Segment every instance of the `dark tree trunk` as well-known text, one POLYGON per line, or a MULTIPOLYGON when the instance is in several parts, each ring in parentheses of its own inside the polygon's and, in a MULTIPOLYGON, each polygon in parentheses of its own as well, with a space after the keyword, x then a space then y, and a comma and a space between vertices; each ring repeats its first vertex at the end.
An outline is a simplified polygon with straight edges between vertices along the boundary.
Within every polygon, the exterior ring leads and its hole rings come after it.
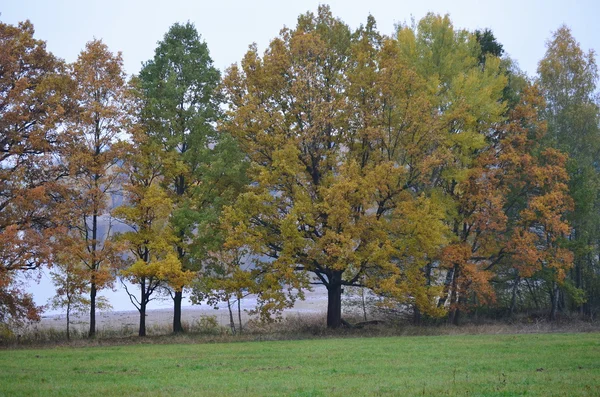
POLYGON ((70 340, 70 316, 71 306, 70 302, 67 303, 66 318, 67 323, 66 330, 66 334, 67 340, 70 340))
POLYGON ((90 323, 88 337, 94 338, 96 334, 96 296, 97 292, 96 288, 96 284, 92 281, 90 292, 90 323))
POLYGON ((182 291, 176 291, 173 298, 174 304, 173 330, 173 333, 183 333, 184 331, 181 320, 181 309, 183 293, 182 291))
POLYGON ((342 322, 341 315, 341 295, 342 291, 341 276, 341 272, 334 272, 327 285, 328 295, 327 324, 327 328, 339 328, 342 322))
MULTIPOLYGON (((582 267, 581 265, 576 267, 576 287, 580 289, 583 289, 583 272, 582 267)), ((581 316, 585 315, 584 314, 584 305, 583 303, 579 303, 579 307, 578 305, 577 310, 581 316)), ((590 261, 590 254, 589 252, 586 259, 590 261)))
POLYGON ((230 328, 233 336, 234 335, 236 334, 236 328, 233 313, 231 306, 231 302, 229 297, 227 297, 227 303, 229 316, 230 324, 230 328))
POLYGON ((421 313, 418 307, 416 306, 414 306, 413 311, 413 325, 421 325, 421 313))
POLYGON ((460 323, 463 313, 466 310, 461 310, 461 308, 465 308, 465 307, 467 303, 467 298, 463 295, 458 298, 457 306, 454 312, 453 319, 453 324, 458 326, 460 323))
POLYGON ((238 320, 239 328, 238 326, 239 332, 240 336, 241 335, 243 331, 242 326, 241 307, 241 303, 242 295, 240 294, 238 294, 237 299, 237 304, 238 320))
POLYGON ((140 304, 139 314, 140 312, 139 330, 138 334, 141 338, 146 336, 146 312, 147 300, 143 295, 145 295, 146 294, 142 293, 142 300, 140 304))
POLYGON ((558 285, 555 283, 550 291, 551 305, 550 315, 549 316, 551 321, 556 321, 557 317, 557 313, 559 301, 559 290, 558 285))
POLYGON ((540 305, 537 298, 537 294, 535 293, 534 289, 529 282, 530 281, 526 278, 525 277, 525 281, 531 296, 534 302, 536 310, 540 310, 540 305))

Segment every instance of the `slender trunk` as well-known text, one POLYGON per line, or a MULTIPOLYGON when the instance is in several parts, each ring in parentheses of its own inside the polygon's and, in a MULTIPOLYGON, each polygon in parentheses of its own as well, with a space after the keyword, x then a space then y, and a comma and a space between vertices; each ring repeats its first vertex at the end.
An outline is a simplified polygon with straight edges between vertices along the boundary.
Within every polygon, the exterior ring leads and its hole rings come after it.
POLYGON ((146 336, 146 315, 147 303, 146 299, 142 299, 140 303, 140 307, 139 314, 140 312, 139 330, 138 334, 141 338, 146 336))
POLYGON ((460 296, 459 295, 456 309, 454 313, 453 320, 453 324, 458 326, 462 317, 464 310, 461 310, 461 308, 465 308, 467 303, 467 299, 464 295, 464 294, 460 296))
POLYGON ((241 336, 243 329, 242 331, 242 326, 241 307, 241 303, 242 295, 240 294, 238 294, 237 299, 237 307, 238 315, 239 333, 241 336))
MULTIPOLYGON (((149 297, 148 293, 146 289, 146 278, 142 276, 140 283, 140 292, 141 290, 140 299, 140 303, 139 312, 140 316, 138 336, 142 337, 146 337, 146 310, 149 297)), ((148 250, 147 249, 143 259, 147 264, 149 257, 148 250)))
POLYGON ((361 300, 363 312, 363 317, 365 322, 367 321, 367 317, 366 304, 364 288, 365 287, 361 287, 361 300))
POLYGON ((327 324, 327 328, 339 328, 341 325, 341 295, 342 291, 341 276, 341 272, 333 272, 332 276, 329 280, 329 284, 327 285, 328 295, 327 324))
POLYGON ((448 323, 455 324, 458 320, 456 319, 457 315, 458 303, 458 282, 457 280, 459 276, 459 269, 456 264, 453 269, 453 274, 454 276, 452 280, 450 298, 450 310, 448 319, 448 323))
MULTIPOLYGON (((98 222, 99 210, 97 198, 93 199, 92 223, 91 230, 92 234, 91 247, 91 268, 92 272, 91 276, 90 307, 90 324, 88 336, 93 339, 96 334, 96 300, 97 288, 95 276, 97 271, 99 270, 100 262, 97 258, 98 238, 98 222)), ((100 118, 96 112, 95 121, 95 129, 94 133, 95 159, 98 159, 101 153, 100 138, 101 131, 100 124, 100 118)), ((95 189, 99 189, 99 185, 100 175, 96 173, 93 176, 93 181, 95 189)), ((88 236, 86 231, 86 241, 88 236)))
POLYGON ((173 298, 174 304, 173 330, 173 333, 183 333, 184 331, 181 320, 181 311, 182 299, 183 295, 182 291, 176 291, 173 298))
POLYGON ((66 326, 66 334, 67 340, 70 340, 70 313, 71 307, 70 302, 67 303, 66 318, 67 323, 66 326))
MULTIPOLYGON (((582 264, 578 265, 580 266, 576 266, 576 287, 580 289, 583 289, 583 275, 582 264)), ((577 309, 578 313, 579 312, 580 316, 584 316, 584 305, 583 303, 579 303, 577 309)), ((586 259, 590 259, 590 253, 588 253, 586 259)))
POLYGON ((96 334, 96 296, 97 292, 96 285, 93 281, 91 285, 90 296, 90 323, 88 337, 90 338, 94 338, 96 334))
POLYGON ((559 290, 558 285, 557 283, 553 283, 553 287, 550 289, 551 307, 550 315, 549 316, 551 321, 556 321, 557 317, 557 313, 559 301, 559 290))
POLYGON ((520 280, 520 278, 518 274, 516 274, 514 282, 512 292, 511 302, 510 309, 510 316, 511 318, 514 314, 516 303, 517 291, 520 280))
POLYGON ((452 268, 447 270, 446 277, 444 284, 444 288, 443 293, 439 301, 438 302, 438 307, 443 307, 450 296, 450 288, 452 284, 454 277, 454 275, 455 267, 452 268))
POLYGON ((540 310, 540 306, 538 300, 537 301, 537 296, 528 279, 526 278, 525 280, 526 284, 534 302, 536 309, 537 310, 539 311, 540 310))
POLYGON ((229 314, 230 326, 232 334, 235 335, 236 333, 236 328, 232 310, 231 305, 230 297, 228 295, 227 300, 228 312, 229 314))
MULTIPOLYGON (((174 303, 173 320, 173 333, 180 333, 184 332, 181 317, 182 313, 181 309, 183 293, 183 290, 179 290, 174 293, 173 299, 174 303)), ((185 255, 185 250, 181 247, 177 247, 178 258, 183 262, 183 259, 185 255)), ((181 234, 179 239, 183 239, 183 234, 181 234)))

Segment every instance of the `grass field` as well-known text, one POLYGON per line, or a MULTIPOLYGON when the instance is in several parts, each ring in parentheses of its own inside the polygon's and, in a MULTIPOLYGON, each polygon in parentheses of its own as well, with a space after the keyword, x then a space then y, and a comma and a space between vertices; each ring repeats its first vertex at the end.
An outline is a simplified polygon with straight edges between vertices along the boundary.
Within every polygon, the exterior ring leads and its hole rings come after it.
POLYGON ((491 335, 321 339, 315 340, 202 344, 134 345, 103 347, 29 349, 0 351, 0 395, 7 396, 233 396, 392 396, 600 396, 600 333, 576 334, 491 335))

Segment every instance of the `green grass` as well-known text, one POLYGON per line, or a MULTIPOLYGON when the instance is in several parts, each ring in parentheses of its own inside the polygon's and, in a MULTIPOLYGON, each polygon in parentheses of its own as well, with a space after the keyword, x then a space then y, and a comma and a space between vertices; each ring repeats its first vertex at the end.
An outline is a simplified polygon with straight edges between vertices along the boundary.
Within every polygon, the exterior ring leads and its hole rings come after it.
POLYGON ((600 333, 582 334, 548 334, 356 338, 211 344, 135 345, 101 347, 0 350, 0 395, 11 396, 145 396, 149 395, 172 396, 448 396, 596 396, 600 395, 600 333))

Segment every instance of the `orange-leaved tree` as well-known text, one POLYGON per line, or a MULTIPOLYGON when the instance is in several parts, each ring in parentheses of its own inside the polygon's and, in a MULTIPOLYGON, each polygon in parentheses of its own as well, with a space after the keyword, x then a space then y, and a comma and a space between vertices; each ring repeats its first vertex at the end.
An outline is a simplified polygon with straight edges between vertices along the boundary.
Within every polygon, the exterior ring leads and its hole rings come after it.
POLYGON ((34 26, 28 21, 14 26, 0 22, 0 324, 38 319, 40 308, 35 305, 31 295, 24 292, 17 279, 24 271, 34 269, 51 261, 50 237, 56 224, 53 209, 60 187, 57 182, 65 173, 64 167, 56 161, 54 155, 61 144, 60 121, 68 111, 67 93, 69 86, 63 63, 46 50, 45 42, 34 38, 34 26))
POLYGON ((120 263, 119 250, 110 238, 112 231, 112 222, 109 211, 114 195, 119 188, 119 171, 118 164, 123 150, 120 142, 127 130, 128 114, 128 92, 120 54, 114 55, 101 40, 89 41, 75 63, 71 65, 74 88, 73 99, 77 108, 68 122, 67 127, 68 141, 64 146, 62 161, 69 166, 70 175, 65 184, 70 191, 61 212, 63 226, 68 230, 58 237, 60 256, 71 261, 79 261, 86 268, 85 277, 90 285, 90 317, 89 336, 94 337, 96 330, 96 299, 98 291, 111 285, 114 280, 114 269, 120 263))

